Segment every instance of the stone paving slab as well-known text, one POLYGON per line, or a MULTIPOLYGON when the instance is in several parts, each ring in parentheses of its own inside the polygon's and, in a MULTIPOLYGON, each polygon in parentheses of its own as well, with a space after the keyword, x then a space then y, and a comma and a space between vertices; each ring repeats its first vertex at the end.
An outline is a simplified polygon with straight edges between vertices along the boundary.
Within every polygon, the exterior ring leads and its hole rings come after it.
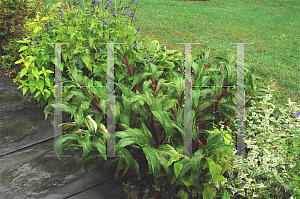
POLYGON ((77 173, 73 174, 72 170, 75 166, 82 156, 82 151, 77 151, 71 154, 70 163, 67 158, 63 158, 66 163, 65 164, 55 157, 45 157, 45 155, 53 155, 53 143, 54 139, 53 139, 29 147, 20 151, 16 152, 0 157, 0 198, 16 199, 27 198, 33 199, 38 198, 79 198, 127 198, 127 194, 123 191, 113 179, 113 177, 105 170, 100 172, 95 169, 96 164, 88 166, 88 174, 82 167, 77 173))
POLYGON ((23 96, 21 91, 11 78, 5 76, 3 72, 0 69, 0 138, 0 156, 23 148, 29 146, 38 142, 46 140, 54 137, 54 128, 49 120, 45 121, 44 113, 28 100, 27 96, 23 96))

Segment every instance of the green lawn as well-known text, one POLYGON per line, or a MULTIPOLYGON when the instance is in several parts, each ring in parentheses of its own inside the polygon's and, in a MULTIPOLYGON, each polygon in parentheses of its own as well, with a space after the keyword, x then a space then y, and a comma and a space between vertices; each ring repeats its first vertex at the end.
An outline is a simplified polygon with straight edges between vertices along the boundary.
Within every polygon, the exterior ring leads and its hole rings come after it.
POLYGON ((275 79, 275 83, 278 99, 283 104, 287 103, 288 98, 300 105, 300 71, 298 31, 300 28, 300 1, 260 0, 256 1, 236 0, 212 0, 209 2, 191 2, 171 0, 139 0, 137 6, 135 26, 142 29, 141 34, 149 36, 170 47, 169 49, 177 49, 184 52, 184 44, 174 44, 177 43, 201 42, 201 45, 192 45, 192 55, 196 56, 200 51, 201 48, 214 50, 224 50, 236 53, 236 45, 228 43, 251 42, 254 44, 245 45, 245 61, 256 68, 256 73, 266 81, 271 86, 270 79, 275 79))

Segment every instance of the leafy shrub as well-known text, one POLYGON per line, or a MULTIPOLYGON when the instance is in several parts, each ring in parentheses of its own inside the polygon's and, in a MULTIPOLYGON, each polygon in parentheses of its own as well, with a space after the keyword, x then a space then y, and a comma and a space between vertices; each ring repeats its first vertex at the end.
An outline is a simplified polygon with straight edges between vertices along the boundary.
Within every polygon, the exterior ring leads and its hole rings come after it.
POLYGON ((12 69, 12 72, 17 73, 20 71, 20 67, 12 67, 14 62, 20 58, 18 51, 20 49, 20 45, 15 45, 15 41, 20 39, 24 34, 28 34, 27 30, 23 26, 25 22, 24 21, 28 18, 32 18, 36 12, 34 7, 29 4, 27 0, 19 0, 15 1, 9 0, 4 0, 0 2, 0 30, 2 30, 5 32, 1 32, 1 42, 0 44, 4 51, 1 53, 2 49, 0 49, 0 64, 2 69, 12 69), (3 61, 2 59, 3 56, 3 61))
MULTIPOLYGON (((70 114, 75 122, 63 123, 63 132, 70 128, 72 133, 61 136, 54 145, 56 151, 61 140, 63 150, 71 152, 83 148, 83 156, 72 172, 76 172, 82 167, 86 168, 86 164, 97 163, 99 171, 117 164, 117 173, 122 168, 126 168, 123 177, 130 168, 140 176, 138 162, 139 158, 147 159, 149 169, 148 173, 157 178, 160 173, 162 167, 166 173, 168 180, 171 184, 177 183, 186 186, 186 191, 192 194, 203 194, 207 198, 224 194, 224 179, 223 173, 228 169, 232 145, 228 140, 232 139, 233 135, 229 133, 205 131, 206 139, 202 143, 199 138, 199 121, 210 121, 213 117, 202 117, 198 122, 196 117, 205 115, 205 109, 211 109, 215 103, 219 111, 225 109, 227 104, 232 104, 232 109, 237 106, 233 101, 233 97, 223 91, 224 100, 215 102, 220 94, 214 95, 220 89, 193 89, 193 101, 195 105, 192 112, 193 130, 193 144, 197 146, 192 152, 200 157, 192 158, 182 155, 184 151, 183 141, 184 137, 183 124, 184 126, 183 116, 184 84, 182 64, 182 57, 179 51, 160 49, 158 41, 154 40, 149 45, 147 50, 140 53, 128 48, 116 45, 117 52, 116 71, 120 65, 127 66, 128 73, 123 77, 133 82, 131 83, 125 81, 116 83, 115 99, 116 147, 115 153, 124 157, 109 160, 105 157, 99 159, 97 155, 106 155, 106 138, 111 136, 106 129, 106 89, 92 87, 78 88, 74 87, 62 96, 62 110, 70 114), (151 55, 157 60, 157 65, 149 61, 137 59, 145 54, 151 55), (135 61, 144 63, 135 65, 138 67, 128 67, 134 66, 135 61), (206 95, 197 95, 198 90, 206 95), (217 193, 216 187, 223 190, 217 193), (177 155, 181 157, 173 157, 177 155)), ((232 54, 219 62, 225 63, 225 67, 221 70, 207 62, 209 67, 204 71, 201 56, 197 63, 193 62, 193 75, 195 82, 203 82, 202 76, 211 72, 209 79, 214 85, 220 82, 233 82, 234 67, 229 69, 235 61, 232 54), (224 68, 232 73, 223 73, 224 68)), ((70 81, 64 82, 74 86, 87 85, 103 85, 103 81, 99 82, 82 75, 82 71, 73 68, 69 70, 70 81)), ((224 114, 220 111, 217 123, 222 123, 222 117, 230 119, 234 113, 224 114)), ((49 111, 54 108, 55 104, 49 104, 45 110, 46 118, 49 111)), ((180 195, 186 195, 181 191, 180 195)))
MULTIPOLYGON (((48 11, 51 13, 49 17, 44 17, 40 20, 39 13, 33 21, 26 22, 27 28, 32 31, 32 36, 20 41, 17 43, 28 44, 21 47, 19 51, 22 58, 14 63, 18 64, 22 63, 23 68, 18 76, 13 81, 19 81, 22 85, 18 88, 23 88, 23 94, 27 94, 31 99, 36 98, 42 108, 48 103, 54 102, 54 94, 55 88, 53 85, 54 74, 48 71, 54 71, 55 61, 53 55, 51 61, 49 58, 52 51, 54 55, 55 49, 53 44, 49 45, 45 43, 70 43, 70 45, 62 45, 62 62, 61 69, 64 82, 68 77, 66 69, 75 68, 78 63, 84 74, 91 76, 95 76, 102 72, 102 66, 106 64, 107 45, 99 44, 112 40, 116 42, 123 42, 124 45, 133 44, 137 35, 137 31, 131 25, 126 26, 125 21, 125 17, 112 18, 107 12, 99 11, 102 17, 89 15, 85 12, 79 10, 75 15, 75 11, 69 8, 67 5, 63 6, 59 15, 63 15, 60 20, 58 14, 58 6, 54 6, 54 11, 48 11), (83 47, 84 43, 88 43, 88 47, 83 47), (84 27, 82 19, 85 19, 84 27), (41 29, 44 24, 44 30, 41 29), (48 28, 52 26, 55 28, 48 28)), ((103 74, 101 78, 106 78, 103 74)))
POLYGON ((247 198, 292 198, 293 192, 293 182, 295 185, 295 195, 298 195, 299 185, 297 184, 299 180, 299 132, 300 127, 299 120, 295 123, 294 119, 289 117, 290 110, 300 112, 299 105, 297 108, 290 100, 287 107, 277 107, 269 101, 276 103, 273 99, 270 93, 261 103, 255 103, 254 107, 250 107, 249 114, 246 114, 246 135, 245 142, 249 151, 247 159, 237 158, 232 160, 229 171, 228 186, 232 193, 247 198))

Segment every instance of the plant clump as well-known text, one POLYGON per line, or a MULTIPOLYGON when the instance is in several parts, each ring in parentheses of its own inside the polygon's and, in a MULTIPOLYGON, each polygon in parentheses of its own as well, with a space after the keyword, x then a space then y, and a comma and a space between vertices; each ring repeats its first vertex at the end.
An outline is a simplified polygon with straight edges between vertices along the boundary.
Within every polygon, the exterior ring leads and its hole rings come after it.
MULTIPOLYGON (((188 121, 185 114, 187 107, 185 100, 185 73, 184 58, 179 50, 168 50, 157 41, 138 37, 139 29, 134 28, 124 15, 130 16, 130 9, 108 10, 113 2, 109 1, 105 10, 95 0, 92 9, 87 9, 83 1, 83 8, 74 8, 67 4, 48 5, 49 13, 38 13, 35 18, 24 24, 33 34, 17 42, 23 45, 20 49, 21 57, 16 63, 23 67, 15 81, 22 84, 23 93, 37 99, 41 107, 45 107, 45 119, 49 118, 49 113, 60 106, 68 120, 63 120, 62 128, 64 135, 59 137, 54 146, 55 153, 61 145, 64 152, 72 153, 77 150, 83 150, 83 156, 73 170, 73 174, 83 167, 87 172, 87 165, 96 164, 99 171, 108 168, 114 168, 115 181, 121 178, 129 171, 134 172, 139 180, 144 175, 150 175, 158 182, 153 184, 157 193, 160 189, 159 184, 164 184, 181 186, 180 190, 173 190, 180 198, 203 195, 203 198, 228 197, 225 174, 229 169, 235 146, 235 135, 233 125, 235 121, 235 110, 237 106, 236 88, 230 88, 223 85, 233 85, 237 82, 236 71, 236 57, 233 53, 210 54, 210 50, 205 50, 192 61, 191 74, 191 83, 198 87, 192 90, 192 105, 190 113, 190 125, 185 125, 188 121), (62 104, 54 103, 55 92, 54 77, 55 66, 58 62, 54 59, 57 48, 53 43, 70 43, 61 45, 61 60, 62 84, 69 87, 62 89, 62 104), (107 65, 110 60, 108 50, 114 48, 114 98, 107 94, 109 73, 107 65), (106 155, 115 141, 114 154, 119 156, 111 158, 106 155), (109 113, 114 113, 114 134, 108 119, 112 119, 109 113), (222 85, 219 87, 202 87, 198 85, 222 85), (161 176, 167 177, 165 182, 158 180, 161 176), (186 126, 191 127, 186 131, 186 126)), ((264 98, 268 90, 256 84, 255 80, 260 80, 251 73, 253 69, 246 64, 246 107, 264 98)), ((53 113, 50 118, 53 125, 53 113)))

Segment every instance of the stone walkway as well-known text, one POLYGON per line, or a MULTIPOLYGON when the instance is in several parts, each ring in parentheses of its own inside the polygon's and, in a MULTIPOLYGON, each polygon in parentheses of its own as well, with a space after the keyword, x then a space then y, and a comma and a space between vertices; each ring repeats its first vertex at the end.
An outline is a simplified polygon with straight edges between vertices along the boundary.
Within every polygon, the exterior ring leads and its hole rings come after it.
POLYGON ((95 198, 99 199, 128 198, 128 196, 117 184, 107 170, 100 172, 95 169, 96 165, 92 166, 88 166, 88 174, 82 167, 77 173, 73 174, 72 171, 75 166, 82 156, 82 151, 77 151, 71 154, 71 159, 64 164, 56 157, 45 157, 45 155, 53 155, 54 151, 53 147, 54 141, 54 129, 49 120, 45 121, 44 113, 32 102, 28 100, 27 96, 23 96, 22 92, 10 77, 6 77, 2 71, 0 70, 0 148, 0 198, 15 199, 32 199, 36 198, 51 199, 70 198, 75 199, 84 199, 95 198))

